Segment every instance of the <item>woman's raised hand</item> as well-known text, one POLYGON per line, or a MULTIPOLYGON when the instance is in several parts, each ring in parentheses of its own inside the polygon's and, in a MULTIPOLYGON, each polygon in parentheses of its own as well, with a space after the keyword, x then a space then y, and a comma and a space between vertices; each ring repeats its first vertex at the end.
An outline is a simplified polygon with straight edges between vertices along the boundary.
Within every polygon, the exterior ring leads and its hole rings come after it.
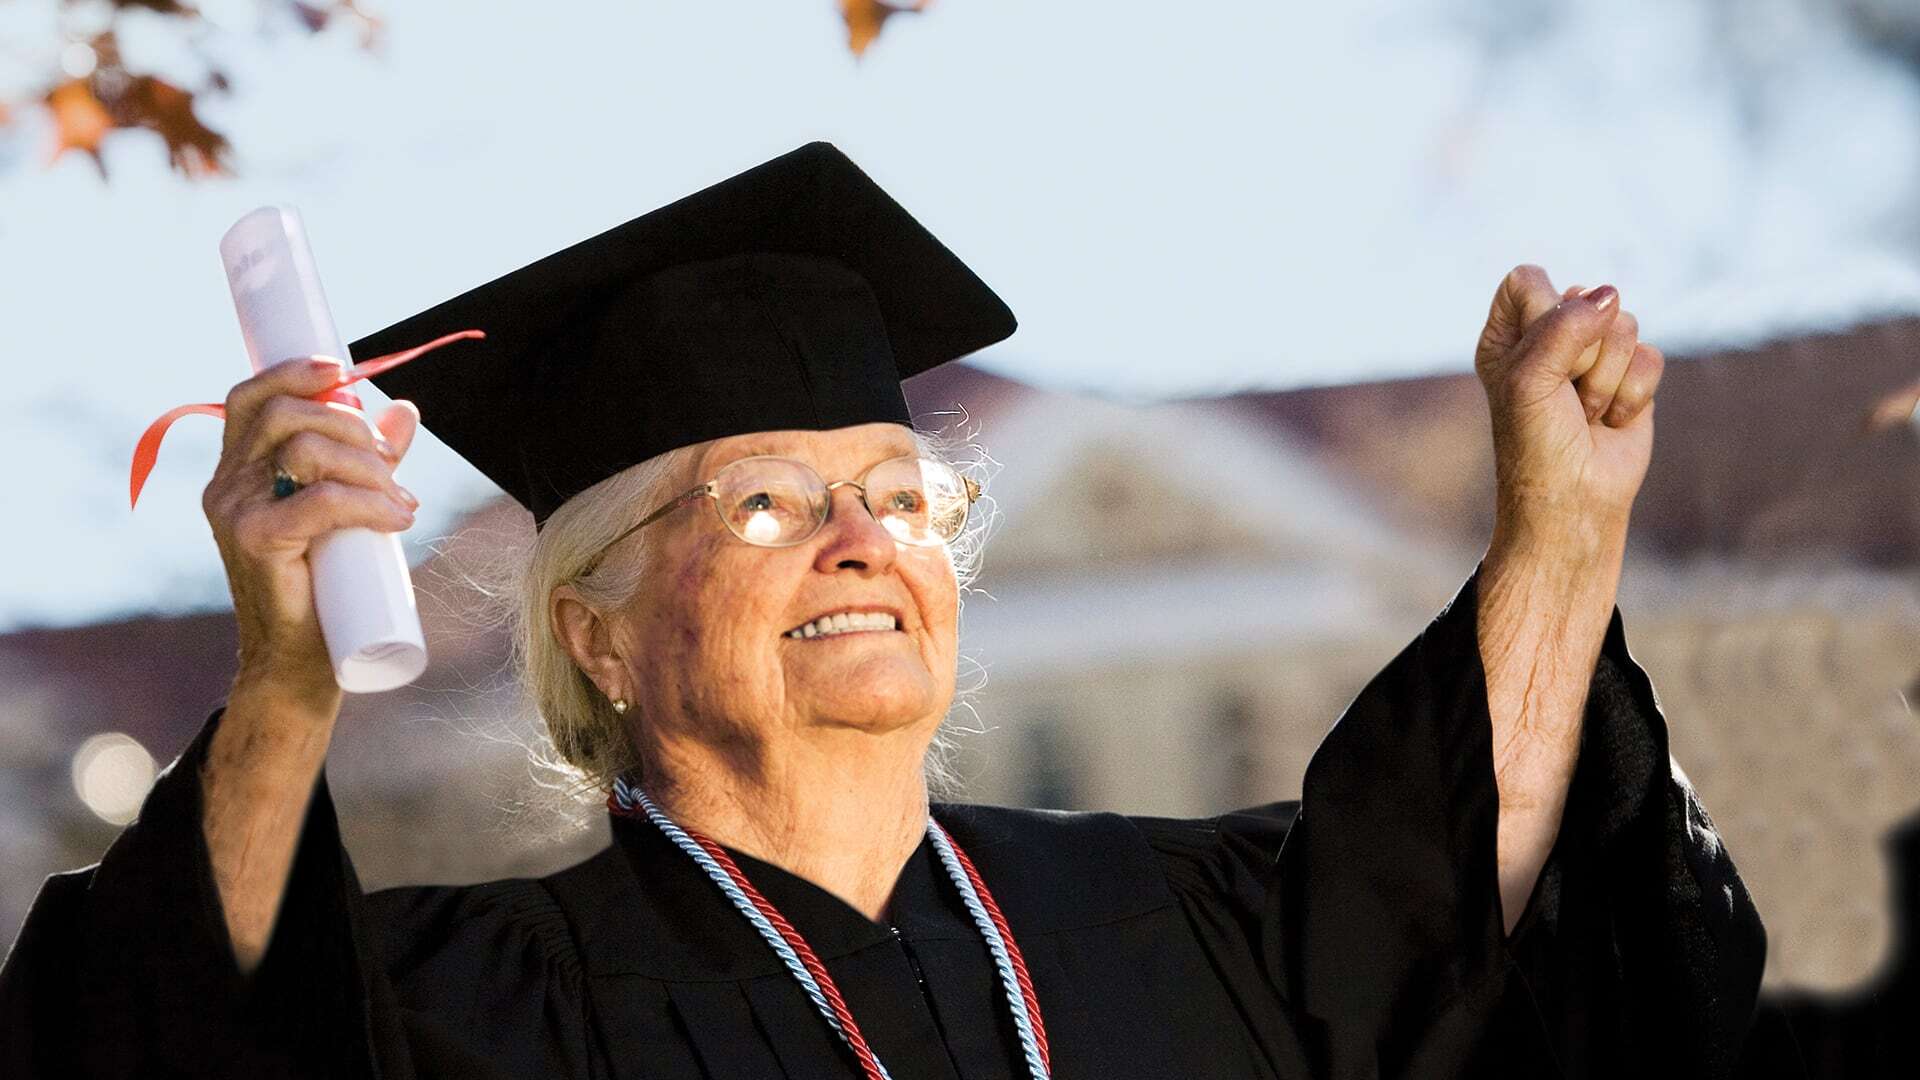
POLYGON ((1624 537, 1629 511, 1647 471, 1652 450, 1654 399, 1665 366, 1661 350, 1639 339, 1637 318, 1623 308, 1614 288, 1556 290, 1542 268, 1522 264, 1507 275, 1497 291, 1475 356, 1475 367, 1486 392, 1492 416, 1497 488, 1496 531, 1525 532, 1550 542, 1578 546, 1606 546, 1624 537))
POLYGON ((226 421, 221 459, 203 495, 203 505, 226 570, 238 624, 240 670, 236 684, 329 711, 337 709, 340 696, 316 616, 307 554, 315 539, 340 528, 359 526, 390 533, 409 528, 418 501, 392 478, 392 472, 408 448, 417 429, 418 412, 409 402, 400 402, 377 417, 377 431, 349 408, 308 400, 338 384, 342 367, 329 359, 294 359, 275 365, 234 386, 226 398, 226 421), (274 496, 275 469, 284 469, 303 485, 287 498, 274 496))
POLYGON ((1508 274, 1497 290, 1474 360, 1491 411, 1496 477, 1496 518, 1478 582, 1476 625, 1492 731, 1492 765, 1499 796, 1496 858, 1506 930, 1517 925, 1559 832, 1583 734, 1585 704, 1615 604, 1631 506, 1648 470, 1652 446, 1654 402, 1665 361, 1659 349, 1639 340, 1638 322, 1611 286, 1558 291, 1538 266, 1521 265, 1508 274))

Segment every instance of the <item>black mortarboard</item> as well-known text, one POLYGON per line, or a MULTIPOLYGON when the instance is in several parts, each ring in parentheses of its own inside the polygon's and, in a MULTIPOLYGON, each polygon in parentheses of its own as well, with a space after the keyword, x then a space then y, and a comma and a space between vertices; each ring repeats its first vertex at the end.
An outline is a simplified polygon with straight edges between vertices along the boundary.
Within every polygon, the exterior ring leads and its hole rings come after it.
POLYGON ((1011 311, 983 282, 835 147, 817 141, 609 230, 352 343, 355 356, 385 355, 467 327, 486 331, 486 340, 462 345, 373 377, 382 392, 418 403, 426 427, 532 511, 538 525, 569 497, 634 464, 677 447, 749 431, 833 428, 877 421, 910 422, 899 381, 1003 339, 1016 328, 1011 311))

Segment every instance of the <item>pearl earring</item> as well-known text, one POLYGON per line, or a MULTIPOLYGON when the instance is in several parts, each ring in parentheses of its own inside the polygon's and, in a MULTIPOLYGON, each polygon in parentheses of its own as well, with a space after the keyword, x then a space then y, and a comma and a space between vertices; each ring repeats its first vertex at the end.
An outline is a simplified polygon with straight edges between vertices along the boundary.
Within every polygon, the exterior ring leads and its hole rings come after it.
POLYGON ((628 702, 623 698, 617 698, 613 700, 612 704, 616 714, 624 715, 628 708, 628 702))

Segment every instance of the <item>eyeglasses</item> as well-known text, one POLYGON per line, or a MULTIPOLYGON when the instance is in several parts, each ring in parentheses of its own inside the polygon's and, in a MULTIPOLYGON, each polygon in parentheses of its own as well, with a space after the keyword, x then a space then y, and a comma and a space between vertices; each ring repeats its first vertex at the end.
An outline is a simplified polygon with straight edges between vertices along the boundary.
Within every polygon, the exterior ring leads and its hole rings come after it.
POLYGON ((978 484, 944 462, 908 455, 877 462, 858 481, 846 480, 829 483, 803 461, 777 456, 750 456, 727 464, 710 480, 668 502, 606 544, 581 573, 591 573, 614 545, 686 504, 710 498, 725 527, 739 539, 754 546, 777 548, 796 546, 812 538, 829 519, 833 491, 846 485, 857 489, 868 512, 898 543, 914 546, 932 546, 951 542, 962 532, 969 510, 982 493, 978 484))

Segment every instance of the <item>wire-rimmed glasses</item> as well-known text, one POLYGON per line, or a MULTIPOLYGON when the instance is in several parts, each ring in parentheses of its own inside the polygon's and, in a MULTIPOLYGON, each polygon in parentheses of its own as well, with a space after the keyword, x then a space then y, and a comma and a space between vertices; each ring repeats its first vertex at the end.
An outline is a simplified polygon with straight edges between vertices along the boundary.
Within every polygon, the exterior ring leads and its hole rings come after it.
POLYGON ((953 542, 963 530, 969 510, 981 493, 977 483, 942 461, 907 454, 872 465, 858 480, 825 481, 810 465, 792 458, 764 455, 741 458, 721 468, 713 478, 661 506, 606 544, 581 573, 591 573, 614 545, 690 502, 709 498, 727 529, 740 540, 756 546, 775 548, 796 546, 812 538, 829 519, 833 492, 844 485, 856 488, 868 512, 899 543, 911 546, 931 546, 953 542))

